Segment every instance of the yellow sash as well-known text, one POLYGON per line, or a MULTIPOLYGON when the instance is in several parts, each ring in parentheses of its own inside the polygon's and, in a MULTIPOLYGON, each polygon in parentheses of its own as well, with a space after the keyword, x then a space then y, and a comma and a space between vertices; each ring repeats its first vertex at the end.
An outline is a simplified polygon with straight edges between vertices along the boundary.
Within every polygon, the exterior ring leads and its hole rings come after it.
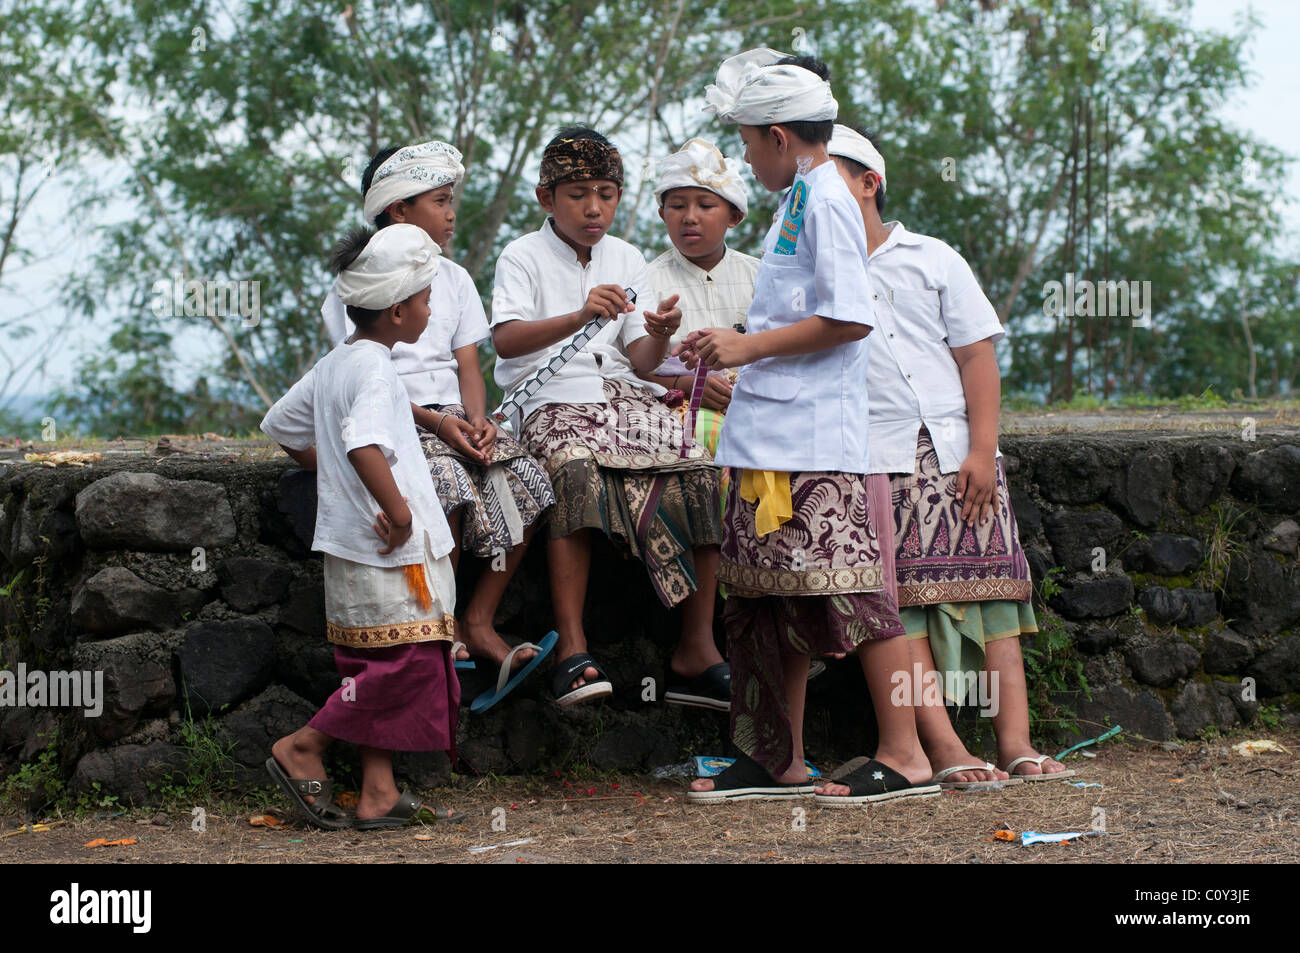
POLYGON ((753 503, 757 499, 756 530, 760 537, 776 530, 792 517, 792 502, 789 472, 745 469, 742 473, 740 492, 742 500, 753 503))

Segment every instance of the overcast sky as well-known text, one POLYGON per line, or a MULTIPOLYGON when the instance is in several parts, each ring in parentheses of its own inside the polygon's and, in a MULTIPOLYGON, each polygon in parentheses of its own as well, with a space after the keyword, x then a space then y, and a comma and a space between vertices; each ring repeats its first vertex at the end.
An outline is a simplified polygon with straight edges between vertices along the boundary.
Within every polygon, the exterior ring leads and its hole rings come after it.
MULTIPOLYGON (((1294 157, 1300 157, 1300 124, 1295 118, 1300 95, 1300 3, 1295 0, 1195 0, 1192 17, 1193 28, 1228 32, 1238 28, 1243 13, 1252 8, 1263 23, 1248 52, 1248 64, 1254 74, 1251 87, 1225 104, 1224 118, 1294 157)), ((59 277, 91 259, 97 247, 95 223, 69 217, 68 210, 77 208, 76 195, 58 182, 51 182, 24 227, 29 246, 35 253, 34 260, 7 278, 8 292, 0 291, 0 313, 10 315, 40 308, 54 321, 62 320, 65 310, 58 287, 59 277)), ((72 372, 81 356, 103 346, 111 329, 78 322, 49 361, 46 372, 31 379, 22 390, 26 395, 49 394, 61 386, 75 387, 72 372)), ((1291 203, 1285 212, 1293 247, 1300 246, 1300 168, 1293 166, 1285 188, 1291 203)), ((3 344, 5 355, 19 364, 31 365, 36 357, 29 342, 9 340, 3 344)), ((202 358, 195 348, 182 341, 179 350, 196 366, 202 358)))

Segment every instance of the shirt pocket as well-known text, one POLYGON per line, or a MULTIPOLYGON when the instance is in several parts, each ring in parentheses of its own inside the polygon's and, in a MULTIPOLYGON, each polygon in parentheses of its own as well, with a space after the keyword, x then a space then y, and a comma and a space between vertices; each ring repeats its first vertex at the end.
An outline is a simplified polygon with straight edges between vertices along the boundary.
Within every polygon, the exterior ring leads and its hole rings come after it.
POLYGON ((907 338, 938 343, 944 342, 947 336, 942 317, 939 292, 931 290, 893 290, 892 295, 892 306, 897 319, 899 332, 907 338))
POLYGON ((775 401, 789 401, 795 399, 802 387, 802 380, 798 377, 752 364, 740 377, 737 386, 742 393, 775 401))

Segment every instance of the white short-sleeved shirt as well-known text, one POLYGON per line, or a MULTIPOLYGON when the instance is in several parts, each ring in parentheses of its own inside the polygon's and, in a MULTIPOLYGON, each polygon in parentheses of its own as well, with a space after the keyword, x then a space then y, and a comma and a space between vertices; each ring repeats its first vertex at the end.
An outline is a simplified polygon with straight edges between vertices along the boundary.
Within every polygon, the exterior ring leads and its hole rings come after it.
MULTIPOLYGON (((486 340, 490 334, 483 306, 472 278, 463 267, 443 257, 431 284, 429 325, 415 344, 397 343, 392 350, 392 361, 411 401, 419 405, 462 403, 458 373, 459 367, 453 352, 459 348, 486 340)), ((321 309, 331 342, 336 345, 352 334, 355 329, 336 293, 331 291, 321 309)))
POLYGON ((270 409, 260 427, 274 441, 297 451, 316 447, 318 504, 313 549, 366 565, 388 567, 425 562, 425 542, 436 558, 450 553, 454 543, 417 436, 408 395, 398 379, 388 347, 365 339, 339 345, 327 354, 270 409), (363 484, 347 456, 349 451, 374 444, 383 451, 401 494, 406 497, 412 516, 412 536, 402 547, 384 556, 377 551, 385 545, 372 528, 381 506, 363 484))
MULTIPOLYGON (((868 344, 866 338, 802 355, 769 357, 741 367, 722 430, 716 459, 719 465, 783 471, 835 471, 866 474, 868 465, 867 377, 868 344)), ((859 208, 831 161, 811 169, 807 177, 809 193, 794 256, 778 255, 773 251, 789 199, 787 194, 766 236, 747 322, 748 334, 790 325, 814 315, 870 326, 874 324, 865 232, 859 208)))
MULTIPOLYGON (((542 228, 512 241, 503 251, 496 265, 491 322, 493 328, 512 320, 542 320, 578 311, 585 305, 589 290, 604 283, 633 288, 639 297, 633 311, 607 323, 596 336, 532 397, 522 409, 522 420, 547 403, 606 403, 602 383, 604 379, 623 380, 662 396, 666 389, 636 377, 626 346, 647 335, 643 311, 657 308, 644 256, 631 244, 606 234, 591 250, 591 261, 585 265, 578 261, 576 252, 557 235, 549 218, 542 228)), ((507 359, 498 356, 495 366, 496 381, 507 395, 560 352, 568 337, 543 350, 507 359)))
POLYGON ((942 473, 956 472, 970 451, 970 434, 966 400, 959 369, 950 349, 989 339, 995 342, 1003 338, 1003 327, 965 259, 940 239, 908 232, 900 223, 893 222, 889 236, 869 257, 877 319, 869 360, 871 473, 911 473, 915 468, 918 433, 923 424, 929 429, 942 473))
POLYGON ((706 271, 687 259, 676 247, 666 251, 649 264, 649 274, 657 300, 663 300, 673 294, 679 294, 678 306, 682 311, 681 326, 670 340, 670 351, 693 331, 715 327, 729 328, 738 323, 744 326, 752 300, 759 260, 730 248, 726 249, 724 256, 711 270, 706 271))

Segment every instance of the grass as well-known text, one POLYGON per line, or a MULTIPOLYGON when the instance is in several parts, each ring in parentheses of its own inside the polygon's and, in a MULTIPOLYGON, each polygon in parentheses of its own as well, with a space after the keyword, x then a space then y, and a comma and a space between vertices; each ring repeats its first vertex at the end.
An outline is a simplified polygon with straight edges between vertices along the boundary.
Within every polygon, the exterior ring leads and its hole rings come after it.
POLYGON ((1236 537, 1235 527, 1245 513, 1234 511, 1231 505, 1221 502, 1214 505, 1210 511, 1207 542, 1202 564, 1196 575, 1198 585, 1216 590, 1223 595, 1228 570, 1233 556, 1242 551, 1242 543, 1236 537))

